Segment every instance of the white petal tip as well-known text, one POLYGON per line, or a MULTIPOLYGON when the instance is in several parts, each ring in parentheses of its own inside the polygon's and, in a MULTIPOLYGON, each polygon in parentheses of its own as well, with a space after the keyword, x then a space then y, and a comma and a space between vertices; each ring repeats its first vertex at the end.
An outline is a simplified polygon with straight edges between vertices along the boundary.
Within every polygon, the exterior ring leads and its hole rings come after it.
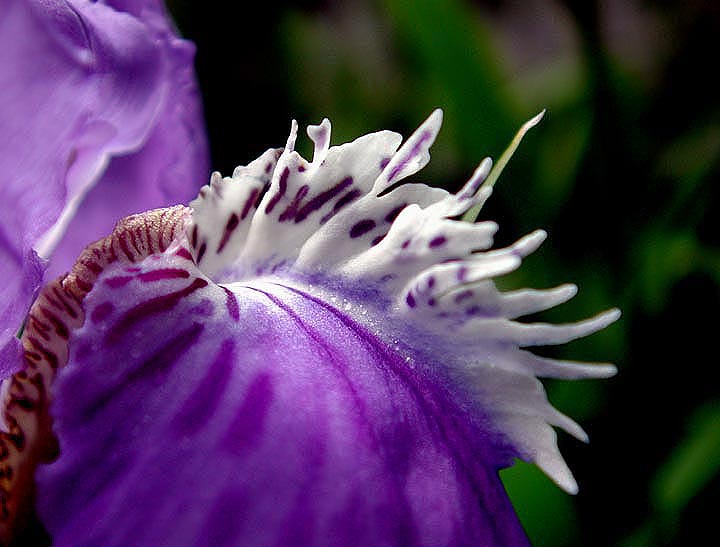
POLYGON ((433 135, 432 140, 428 143, 427 148, 432 144, 432 142, 442 126, 444 113, 442 109, 438 108, 431 113, 418 130, 418 132, 424 129, 430 129, 433 135))
POLYGON ((541 112, 529 120, 524 124, 524 130, 528 130, 537 125, 544 117, 546 113, 546 109, 543 109, 541 112))
POLYGON ((288 151, 294 150, 296 140, 298 131, 298 125, 297 120, 293 119, 291 125, 290 134, 287 141, 285 149, 288 151))
POLYGON ((560 484, 559 482, 558 485, 559 486, 566 492, 571 495, 577 495, 579 491, 579 488, 576 482, 574 480, 571 482, 560 484))
POLYGON ((566 298, 566 301, 571 299, 575 297, 579 290, 577 285, 572 283, 568 283, 559 286, 556 290, 563 295, 564 298, 566 298))
POLYGON ((598 321, 603 320, 604 326, 608 326, 616 321, 621 317, 622 313, 620 309, 616 308, 613 308, 602 313, 597 317, 598 321))
POLYGON ((616 366, 612 364, 604 364, 599 364, 593 365, 594 378, 609 378, 614 376, 617 374, 618 370, 616 366))
POLYGON ((573 495, 577 494, 579 490, 578 485, 570 470, 558 452, 554 451, 551 453, 540 453, 534 461, 542 471, 556 484, 563 490, 569 494, 573 495))
POLYGON ((514 245, 515 251, 523 257, 530 255, 537 250, 547 237, 547 232, 543 230, 539 229, 522 238, 514 245))

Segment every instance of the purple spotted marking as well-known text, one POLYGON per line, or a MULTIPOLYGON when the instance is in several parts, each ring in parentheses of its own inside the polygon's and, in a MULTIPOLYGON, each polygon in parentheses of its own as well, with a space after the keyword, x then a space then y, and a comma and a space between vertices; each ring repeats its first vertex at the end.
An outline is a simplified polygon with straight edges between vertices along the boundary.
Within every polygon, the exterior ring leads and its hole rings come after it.
POLYGON ((406 203, 403 203, 390 211, 385 217, 385 222, 392 223, 407 205, 406 203))
POLYGON ((198 251, 197 258, 197 263, 199 264, 202 260, 206 252, 207 248, 207 243, 203 242, 200 247, 198 251))
POLYGON ((302 200, 307 194, 309 190, 309 185, 303 185, 297 192, 291 203, 287 207, 279 216, 279 222, 284 222, 291 219, 295 217, 298 212, 299 206, 302 200))
POLYGON ((321 225, 325 223, 338 213, 340 210, 361 196, 361 192, 358 188, 354 188, 349 191, 338 199, 335 203, 331 211, 321 218, 320 223, 321 225))
POLYGON ((350 238, 354 239, 362 236, 373 230, 376 226, 376 222, 371 219, 364 219, 355 224, 350 230, 349 233, 350 238))
POLYGON ((416 302, 414 297, 411 292, 408 292, 406 296, 406 302, 410 308, 415 308, 416 306, 416 302))
POLYGON ((152 298, 138 304, 126 311, 107 333, 106 339, 109 343, 113 343, 117 341, 135 324, 139 321, 154 315, 168 311, 174 307, 184 298, 196 291, 208 285, 207 281, 200 278, 196 278, 186 287, 177 291, 152 298))
POLYGON ((103 282, 108 288, 114 289, 123 287, 133 279, 134 279, 134 276, 115 276, 117 277, 106 278, 103 282))
POLYGON ((181 248, 177 250, 174 254, 179 257, 189 260, 193 260, 191 253, 190 253, 186 248, 182 247, 181 248))
POLYGON ((389 163, 391 159, 391 157, 385 157, 381 159, 379 165, 381 171, 385 169, 389 163))
POLYGON ((436 306, 437 302, 435 298, 429 298, 427 302, 429 306, 433 307, 436 306))
POLYGON ((196 223, 193 227, 191 235, 191 244, 193 248, 197 248, 198 238, 198 226, 196 223))
POLYGON ((164 269, 158 269, 140 273, 137 277, 143 282, 151 282, 170 279, 189 278, 190 274, 187 270, 178 268, 166 268, 164 269))
POLYGON ((285 167, 279 178, 278 190, 274 196, 270 200, 267 205, 265 210, 265 214, 270 214, 277 204, 283 197, 287 190, 288 184, 287 184, 290 172, 289 168, 285 167))
POLYGON ((474 293, 473 292, 472 290, 464 290, 456 295, 454 298, 455 302, 459 304, 460 303, 465 300, 472 297, 474 293))
POLYGON ((229 217, 225 227, 223 235, 220 241, 216 250, 217 254, 221 253, 224 248, 229 240, 234 230, 238 227, 240 219, 236 213, 232 213, 229 217))
POLYGON ((236 322, 238 322, 240 317, 238 303, 235 294, 231 291, 224 287, 220 287, 225 291, 226 295, 226 306, 228 313, 232 319, 236 322))
POLYGON ((257 201, 261 191, 257 188, 253 188, 245 202, 240 216, 240 220, 244 220, 249 213, 252 207, 256 206, 257 201))
POLYGON ((461 266, 457 271, 456 275, 457 279, 457 280, 461 282, 465 280, 468 271, 466 266, 461 266))
POLYGON ((409 240, 405 240, 401 245, 402 250, 403 249, 407 249, 410 245, 411 244, 411 240, 407 239, 409 240))
POLYGON ((268 162, 265 167, 265 173, 268 174, 270 173, 272 169, 274 164, 272 162, 268 162))
POLYGON ((353 184, 353 178, 349 176, 343 179, 336 185, 322 192, 307 202, 297 213, 295 217, 295 223, 301 222, 311 214, 321 208, 329 201, 338 195, 347 188, 353 184))
POLYGON ((306 166, 302 164, 300 164, 299 166, 298 164, 297 171, 300 172, 304 172, 306 170, 306 166))
POLYGON ((478 305, 474 305, 466 309, 465 313, 470 316, 477 315, 488 315, 482 307, 478 305))
POLYGON ((443 246, 447 241, 447 237, 441 235, 432 239, 428 244, 429 248, 435 248, 443 246))
POLYGON ((100 304, 94 308, 91 314, 91 320, 96 323, 104 320, 112 314, 115 308, 114 303, 107 301, 100 304))
POLYGON ((425 143, 432 138, 432 133, 426 129, 421 134, 417 141, 407 155, 399 161, 393 168, 387 178, 388 182, 393 182, 395 178, 399 175, 414 158, 418 156, 425 147, 425 143))

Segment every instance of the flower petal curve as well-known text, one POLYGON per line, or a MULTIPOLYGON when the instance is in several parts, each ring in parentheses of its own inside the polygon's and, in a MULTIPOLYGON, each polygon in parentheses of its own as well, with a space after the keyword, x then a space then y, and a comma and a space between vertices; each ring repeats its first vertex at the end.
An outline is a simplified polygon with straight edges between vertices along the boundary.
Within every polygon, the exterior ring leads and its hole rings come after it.
POLYGON ((62 446, 60 459, 38 471, 39 511, 57 547, 85 544, 118 545, 328 545, 527 545, 527 541, 496 472, 509 463, 507 454, 497 451, 478 421, 459 408, 439 376, 420 362, 411 369, 406 354, 398 351, 340 310, 309 294, 265 280, 224 288, 211 282, 175 247, 129 266, 117 262, 105 268, 84 301, 85 324, 71 336, 69 361, 54 383, 54 429, 62 446))

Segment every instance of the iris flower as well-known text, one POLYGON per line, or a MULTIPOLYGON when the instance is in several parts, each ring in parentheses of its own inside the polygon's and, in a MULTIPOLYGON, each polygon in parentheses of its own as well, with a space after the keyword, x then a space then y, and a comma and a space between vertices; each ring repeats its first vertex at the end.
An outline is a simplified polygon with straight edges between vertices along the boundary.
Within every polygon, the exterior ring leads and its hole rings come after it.
POLYGON ((285 148, 271 149, 227 178, 215 173, 189 206, 155 207, 187 202, 206 168, 206 149, 191 66, 193 46, 177 38, 161 6, 154 1, 10 0, 0 23, 3 197, 0 207, 0 250, 5 284, 0 295, 4 421, 0 441, 0 531, 7 542, 35 510, 56 546, 273 546, 394 546, 527 545, 527 540, 497 474, 517 458, 537 463, 565 491, 578 488, 556 445, 555 425, 585 441, 583 429, 550 405, 538 377, 595 378, 614 374, 612 365, 563 362, 533 355, 526 347, 563 343, 599 330, 618 318, 615 309, 577 324, 522 323, 518 318, 562 303, 575 295, 576 287, 499 292, 493 279, 516 269, 546 236, 538 230, 506 248, 492 249, 495 222, 467 222, 491 193, 491 161, 485 159, 457 195, 405 180, 429 162, 429 149, 440 128, 442 115, 437 110, 406 140, 384 130, 332 148, 330 121, 306 128, 315 148, 310 162, 294 151, 298 128, 294 122, 285 148), (113 230, 108 225, 132 211, 113 230), (80 244, 101 237, 82 252, 80 244))

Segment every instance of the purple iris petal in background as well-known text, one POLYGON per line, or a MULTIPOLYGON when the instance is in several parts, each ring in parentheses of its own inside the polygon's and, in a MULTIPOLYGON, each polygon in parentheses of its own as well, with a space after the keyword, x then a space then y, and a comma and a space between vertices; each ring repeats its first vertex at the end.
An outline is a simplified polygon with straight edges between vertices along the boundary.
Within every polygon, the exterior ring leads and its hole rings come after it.
MULTIPOLYGON (((199 98, 192 71, 193 45, 177 38, 159 0, 92 2, 77 0, 9 0, 3 4, 0 20, 0 169, 4 175, 0 198, 0 255, 3 279, 15 280, 23 285, 11 290, 7 285, 0 294, 0 348, 9 348, 41 279, 31 249, 50 260, 48 278, 68 269, 83 246, 105 235, 119 218, 130 213, 188 200, 206 175, 207 153, 199 98)), ((0 368, 11 368, 15 365, 3 362, 0 368)))

